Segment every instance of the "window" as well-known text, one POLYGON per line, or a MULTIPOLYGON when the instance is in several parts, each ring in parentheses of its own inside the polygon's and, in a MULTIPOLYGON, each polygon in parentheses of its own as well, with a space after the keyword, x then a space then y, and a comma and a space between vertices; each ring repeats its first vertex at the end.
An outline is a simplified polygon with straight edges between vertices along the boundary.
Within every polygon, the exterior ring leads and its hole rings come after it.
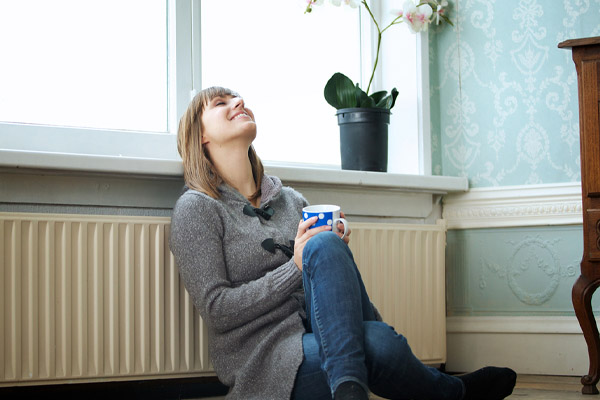
POLYGON ((53 153, 51 159, 72 160, 72 155, 94 155, 94 165, 105 163, 113 170, 113 159, 147 159, 178 160, 175 135, 178 119, 189 103, 193 79, 191 72, 192 56, 192 2, 169 0, 52 0, 21 0, 17 2, 0 2, 0 50, 5 61, 0 64, 0 149, 23 161, 40 158, 39 152, 53 153))
POLYGON ((340 165, 339 136, 334 110, 323 98, 323 88, 333 72, 342 71, 356 81, 360 80, 360 28, 358 12, 347 7, 322 6, 309 15, 303 14, 306 2, 298 1, 264 0, 258 3, 246 0, 202 1, 202 87, 217 85, 229 87, 241 94, 256 116, 258 131, 255 148, 263 160, 330 165, 340 165))
MULTIPOLYGON (((178 160, 175 139, 178 121, 195 93, 202 88, 214 85, 226 86, 241 93, 255 113, 259 129, 255 145, 264 162, 291 163, 309 163, 336 168, 339 164, 339 131, 334 109, 323 98, 323 86, 333 73, 339 71, 366 86, 374 57, 371 23, 357 10, 346 7, 321 6, 308 16, 304 14, 305 1, 191 0, 21 0, 0 2, 0 50, 5 61, 0 64, 0 151, 47 152, 112 157, 178 160)), ((377 78, 374 83, 375 90, 397 87, 400 91, 390 126, 389 172, 420 173, 418 154, 429 154, 420 149, 417 98, 416 38, 403 25, 386 31, 377 78)), ((373 2, 373 10, 386 20, 383 3, 373 2)))
POLYGON ((21 0, 0 2, 0 51, 4 60, 0 66, 0 121, 6 122, 106 129, 116 129, 161 132, 167 132, 167 49, 166 2, 158 0, 105 0, 101 1, 79 0, 21 0))
MULTIPOLYGON (((371 34, 372 22, 364 12, 361 39, 361 8, 335 7, 330 5, 316 6, 310 15, 303 14, 305 1, 262 0, 259 5, 248 0, 202 1, 202 83, 204 87, 217 85, 229 87, 239 92, 257 115, 258 134, 255 144, 258 154, 266 161, 320 164, 340 167, 339 130, 334 108, 327 104, 323 96, 324 85, 334 72, 342 72, 366 89, 374 59, 371 34)), ((417 100, 417 36, 410 34, 406 26, 396 26, 385 33, 375 88, 389 90, 395 86, 401 91, 396 106, 392 111, 389 138, 389 172, 419 173, 419 130, 417 100)), ((394 18, 380 2, 373 2, 373 10, 385 25, 394 18)))

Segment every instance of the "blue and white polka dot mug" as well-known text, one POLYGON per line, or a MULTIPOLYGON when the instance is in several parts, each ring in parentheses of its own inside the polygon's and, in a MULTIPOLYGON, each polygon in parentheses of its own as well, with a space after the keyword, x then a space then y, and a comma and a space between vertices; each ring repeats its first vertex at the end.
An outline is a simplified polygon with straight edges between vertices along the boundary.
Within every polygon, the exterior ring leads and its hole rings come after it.
POLYGON ((348 222, 344 218, 340 218, 340 207, 335 205, 312 205, 303 208, 302 212, 303 220, 306 220, 317 215, 318 218, 317 222, 310 227, 309 229, 325 225, 328 225, 332 227, 332 231, 339 232, 337 225, 340 221, 344 227, 343 238, 345 237, 348 231, 348 222))

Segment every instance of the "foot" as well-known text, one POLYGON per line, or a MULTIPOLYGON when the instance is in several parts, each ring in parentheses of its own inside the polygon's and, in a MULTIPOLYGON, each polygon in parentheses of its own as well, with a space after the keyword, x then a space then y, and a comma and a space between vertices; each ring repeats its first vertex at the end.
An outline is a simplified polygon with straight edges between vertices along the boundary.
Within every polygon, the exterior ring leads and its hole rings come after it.
POLYGON ((357 383, 353 381, 348 381, 341 383, 335 391, 334 400, 368 400, 368 395, 365 391, 362 386, 357 383))
POLYGON ((516 382, 516 373, 510 368, 486 367, 470 373, 457 377, 462 380, 465 386, 465 396, 463 400, 501 400, 510 395, 512 392, 516 382))

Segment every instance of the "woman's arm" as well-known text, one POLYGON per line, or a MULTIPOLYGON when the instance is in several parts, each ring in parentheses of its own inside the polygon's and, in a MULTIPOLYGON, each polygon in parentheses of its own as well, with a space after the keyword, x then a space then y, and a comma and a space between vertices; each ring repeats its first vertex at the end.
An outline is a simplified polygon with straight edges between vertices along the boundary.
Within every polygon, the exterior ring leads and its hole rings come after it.
POLYGON ((172 219, 171 246, 184 284, 204 320, 216 331, 225 331, 237 328, 271 311, 285 302, 295 290, 301 286, 302 278, 301 273, 292 259, 257 279, 235 287, 228 278, 223 246, 224 227, 213 201, 192 194, 183 201, 179 201, 174 211, 172 219))

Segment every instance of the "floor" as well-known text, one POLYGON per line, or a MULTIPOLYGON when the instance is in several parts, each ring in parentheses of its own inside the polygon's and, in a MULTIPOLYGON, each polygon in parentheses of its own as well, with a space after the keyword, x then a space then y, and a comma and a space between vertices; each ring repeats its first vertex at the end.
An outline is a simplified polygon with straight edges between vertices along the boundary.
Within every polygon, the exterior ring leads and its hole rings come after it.
POLYGON ((591 400, 600 399, 598 396, 583 395, 581 392, 582 386, 580 382, 581 377, 545 376, 531 376, 526 375, 522 376, 518 376, 516 388, 508 399, 515 400, 519 399, 560 400, 585 399, 591 400))
MULTIPOLYGON (((522 399, 531 400, 572 400, 577 399, 596 400, 600 400, 600 396, 581 395, 581 390, 580 377, 547 376, 519 375, 517 379, 517 384, 512 395, 506 398, 510 400, 518 400, 522 399)), ((382 398, 372 395, 369 399, 377 400, 382 398)))
MULTIPOLYGON (((600 400, 600 395, 593 396, 589 395, 582 395, 581 390, 580 377, 554 376, 519 375, 517 379, 517 384, 512 395, 505 399, 510 400, 575 400, 579 399, 592 400, 600 400)), ((203 400, 212 400, 223 399, 223 397, 204 398, 203 400)), ((371 394, 370 400, 380 400, 381 398, 371 394)))

